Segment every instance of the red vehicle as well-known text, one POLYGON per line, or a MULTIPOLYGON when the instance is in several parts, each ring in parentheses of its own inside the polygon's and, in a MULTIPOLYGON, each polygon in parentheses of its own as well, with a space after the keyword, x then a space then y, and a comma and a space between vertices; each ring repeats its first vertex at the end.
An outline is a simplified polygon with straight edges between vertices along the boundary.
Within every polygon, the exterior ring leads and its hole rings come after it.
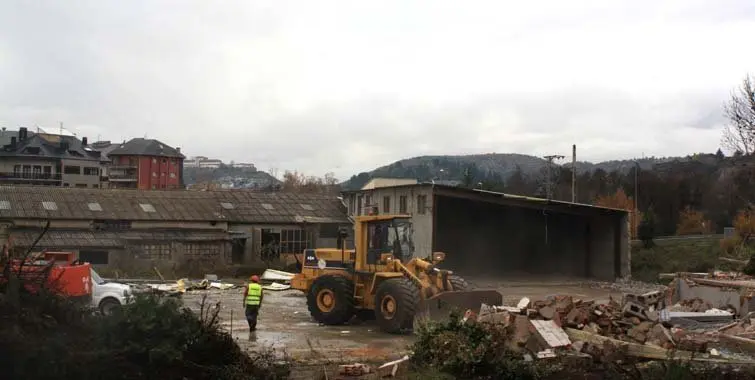
POLYGON ((19 276, 26 289, 31 292, 36 292, 42 284, 47 288, 66 296, 87 302, 91 302, 92 292, 91 267, 90 263, 77 262, 73 252, 44 252, 39 256, 22 263, 22 260, 11 260, 7 268, 1 268, 0 282, 7 282, 8 270, 15 274, 20 272, 19 276))

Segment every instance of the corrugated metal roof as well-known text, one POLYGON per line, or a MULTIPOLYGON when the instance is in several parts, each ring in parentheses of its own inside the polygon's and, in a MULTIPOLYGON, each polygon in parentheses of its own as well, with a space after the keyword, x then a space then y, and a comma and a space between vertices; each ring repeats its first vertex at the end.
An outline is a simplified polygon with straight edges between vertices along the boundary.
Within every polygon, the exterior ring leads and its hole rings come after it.
MULTIPOLYGON (((134 230, 114 232, 104 231, 69 231, 53 230, 46 233, 40 240, 36 247, 43 248, 55 247, 60 248, 117 248, 141 242, 147 243, 169 241, 193 242, 202 241, 225 241, 230 240, 230 236, 227 232, 219 231, 179 230, 167 231, 138 231, 134 230)), ((39 236, 42 231, 30 230, 25 230, 11 233, 12 245, 19 247, 30 247, 39 236)))
POLYGON ((0 207, 0 218, 17 219, 117 220, 192 221, 209 221, 245 223, 299 223, 303 220, 317 220, 323 223, 349 223, 340 200, 336 196, 319 194, 269 193, 241 190, 193 191, 146 191, 134 190, 15 186, 0 186, 0 203, 8 202, 9 208, 0 207), (100 207, 89 207, 96 202, 100 207))

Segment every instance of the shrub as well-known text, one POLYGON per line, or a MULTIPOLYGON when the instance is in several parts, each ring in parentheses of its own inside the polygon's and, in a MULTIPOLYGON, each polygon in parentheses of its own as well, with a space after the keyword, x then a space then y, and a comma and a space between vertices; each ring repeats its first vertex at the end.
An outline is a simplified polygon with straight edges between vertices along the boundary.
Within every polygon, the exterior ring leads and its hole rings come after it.
POLYGON ((267 351, 251 358, 241 351, 230 335, 219 327, 218 318, 219 305, 203 305, 199 317, 173 299, 162 299, 152 295, 137 296, 133 302, 111 316, 101 317, 79 307, 65 299, 54 295, 21 293, 17 307, 5 297, 0 298, 0 354, 9 366, 4 369, 8 378, 27 379, 135 379, 150 378, 173 379, 284 379, 290 371, 287 366, 277 364, 273 355, 267 351))

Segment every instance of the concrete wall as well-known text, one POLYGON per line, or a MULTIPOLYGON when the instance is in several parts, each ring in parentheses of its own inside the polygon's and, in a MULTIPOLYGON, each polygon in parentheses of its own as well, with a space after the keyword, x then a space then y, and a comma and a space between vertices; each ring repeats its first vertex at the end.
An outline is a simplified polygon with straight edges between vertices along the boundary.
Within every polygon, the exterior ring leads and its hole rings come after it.
POLYGON ((444 266, 466 276, 486 275, 491 276, 506 276, 512 278, 537 276, 555 278, 591 277, 608 280, 615 279, 615 258, 621 251, 617 250, 616 227, 622 220, 615 217, 592 217, 500 205, 447 197, 438 197, 435 243, 435 250, 446 252, 447 258, 444 266))
POLYGON ((369 197, 372 204, 378 206, 379 214, 385 214, 384 205, 387 196, 389 208, 387 214, 398 214, 402 211, 400 205, 402 196, 406 197, 406 213, 411 215, 414 231, 414 240, 415 248, 414 257, 428 257, 432 252, 433 228, 433 201, 432 188, 428 186, 421 187, 417 186, 404 186, 406 187, 378 188, 344 195, 344 201, 347 205, 350 217, 357 216, 357 207, 359 196, 364 201, 369 197), (418 196, 425 196, 426 202, 423 214, 419 212, 418 196))

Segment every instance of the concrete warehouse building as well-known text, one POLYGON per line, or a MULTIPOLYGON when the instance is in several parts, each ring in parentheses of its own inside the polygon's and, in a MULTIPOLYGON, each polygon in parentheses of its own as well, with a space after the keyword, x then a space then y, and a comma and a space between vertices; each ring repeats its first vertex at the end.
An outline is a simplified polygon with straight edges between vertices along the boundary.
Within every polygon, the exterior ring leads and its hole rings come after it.
POLYGON ((46 222, 50 220, 50 228, 37 244, 35 249, 70 250, 77 252, 80 258, 98 266, 134 273, 154 267, 202 272, 258 263, 262 246, 274 240, 282 253, 301 252, 306 248, 335 246, 339 227, 351 225, 340 200, 333 195, 310 194, 268 193, 239 190, 192 191, 118 190, 37 187, 0 186, 0 231, 4 242, 9 235, 13 249, 29 248, 39 236, 46 222))
POLYGON ((381 187, 368 183, 363 190, 344 192, 343 197, 350 215, 362 214, 371 207, 376 208, 380 214, 411 214, 413 220, 415 256, 426 257, 434 250, 448 253, 444 267, 468 276, 484 275, 499 276, 543 276, 613 280, 630 274, 630 249, 629 216, 627 211, 566 202, 532 198, 478 190, 424 183, 412 183, 381 187))

